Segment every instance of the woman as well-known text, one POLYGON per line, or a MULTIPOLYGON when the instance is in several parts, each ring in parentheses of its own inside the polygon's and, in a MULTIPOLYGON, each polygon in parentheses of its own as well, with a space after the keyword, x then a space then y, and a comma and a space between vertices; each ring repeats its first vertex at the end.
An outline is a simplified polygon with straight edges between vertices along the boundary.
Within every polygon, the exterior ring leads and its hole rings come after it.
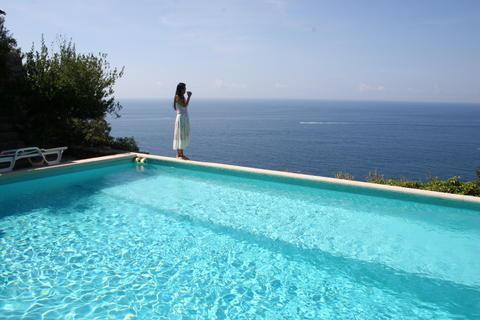
POLYGON ((173 107, 177 114, 175 122, 174 134, 173 143, 173 148, 177 153, 176 158, 178 159, 189 160, 189 158, 185 156, 184 149, 189 145, 190 141, 190 126, 187 108, 189 104, 192 93, 191 91, 186 92, 186 87, 185 83, 178 83, 174 100, 173 107), (187 93, 187 99, 185 99, 185 93, 187 93))

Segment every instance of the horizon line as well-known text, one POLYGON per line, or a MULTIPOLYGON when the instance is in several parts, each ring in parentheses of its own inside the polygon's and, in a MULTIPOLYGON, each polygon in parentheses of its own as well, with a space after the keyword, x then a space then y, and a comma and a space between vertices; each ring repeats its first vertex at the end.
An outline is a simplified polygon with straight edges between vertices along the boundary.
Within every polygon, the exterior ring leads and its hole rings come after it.
MULTIPOLYGON (((375 102, 398 103, 421 103, 444 104, 461 104, 480 105, 480 101, 449 101, 427 100, 393 100, 371 99, 358 99, 316 98, 297 98, 293 97, 289 98, 267 97, 263 98, 247 97, 199 97, 194 99, 203 100, 259 100, 282 101, 280 100, 289 101, 295 100, 304 101, 311 101, 346 102, 375 102)), ((115 100, 164 100, 173 99, 173 97, 120 97, 115 100)))

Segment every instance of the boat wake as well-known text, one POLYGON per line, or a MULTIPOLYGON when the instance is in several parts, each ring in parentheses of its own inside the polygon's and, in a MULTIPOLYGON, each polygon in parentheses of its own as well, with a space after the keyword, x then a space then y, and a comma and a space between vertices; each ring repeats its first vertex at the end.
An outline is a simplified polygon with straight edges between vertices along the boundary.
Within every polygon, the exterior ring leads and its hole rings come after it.
POLYGON ((348 122, 338 122, 328 121, 324 122, 320 121, 321 122, 315 121, 300 121, 302 122, 298 122, 302 125, 328 125, 345 124, 351 124, 348 122))

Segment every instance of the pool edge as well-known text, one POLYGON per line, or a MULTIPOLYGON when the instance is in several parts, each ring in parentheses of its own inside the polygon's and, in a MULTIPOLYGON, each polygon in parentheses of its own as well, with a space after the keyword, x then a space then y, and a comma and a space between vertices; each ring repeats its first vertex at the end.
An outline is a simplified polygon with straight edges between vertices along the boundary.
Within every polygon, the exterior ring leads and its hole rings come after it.
POLYGON ((252 173, 262 175, 300 180, 338 185, 363 188, 412 195, 448 200, 458 201, 470 203, 480 204, 480 197, 447 193, 394 186, 384 185, 367 182, 348 180, 305 174, 266 169, 241 166, 227 164, 189 160, 188 161, 164 156, 149 154, 136 153, 137 156, 159 161, 175 163, 179 164, 221 169, 239 172, 252 173))
POLYGON ((13 181, 29 176, 36 176, 49 173, 58 172, 67 169, 75 168, 99 164, 104 164, 110 162, 114 162, 131 159, 133 160, 137 155, 137 153, 130 152, 120 154, 105 156, 70 161, 54 165, 17 170, 9 172, 4 173, 0 173, 0 182, 6 182, 13 181))
POLYGON ((54 165, 15 171, 0 174, 0 182, 4 181, 42 173, 54 172, 69 168, 84 166, 130 159, 137 157, 142 157, 162 162, 178 164, 185 166, 196 166, 208 168, 213 168, 230 171, 256 174, 266 176, 287 178, 290 179, 354 187, 418 196, 469 203, 480 204, 480 197, 447 193, 394 186, 384 185, 367 182, 349 180, 320 176, 298 173, 233 165, 220 163, 189 160, 187 161, 171 157, 135 152, 129 152, 120 154, 77 160, 54 165))

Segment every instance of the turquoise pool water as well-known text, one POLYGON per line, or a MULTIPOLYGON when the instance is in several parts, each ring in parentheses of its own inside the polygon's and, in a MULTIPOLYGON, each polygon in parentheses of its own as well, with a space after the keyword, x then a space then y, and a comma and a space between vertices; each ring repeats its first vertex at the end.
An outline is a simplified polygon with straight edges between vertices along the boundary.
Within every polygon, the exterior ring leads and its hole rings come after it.
POLYGON ((229 175, 219 171, 150 163, 141 167, 128 162, 0 185, 0 319, 223 319, 418 319, 480 318, 480 206, 467 206, 445 201, 416 198, 350 188, 305 183, 293 184, 279 179, 259 178, 242 174, 229 175))

